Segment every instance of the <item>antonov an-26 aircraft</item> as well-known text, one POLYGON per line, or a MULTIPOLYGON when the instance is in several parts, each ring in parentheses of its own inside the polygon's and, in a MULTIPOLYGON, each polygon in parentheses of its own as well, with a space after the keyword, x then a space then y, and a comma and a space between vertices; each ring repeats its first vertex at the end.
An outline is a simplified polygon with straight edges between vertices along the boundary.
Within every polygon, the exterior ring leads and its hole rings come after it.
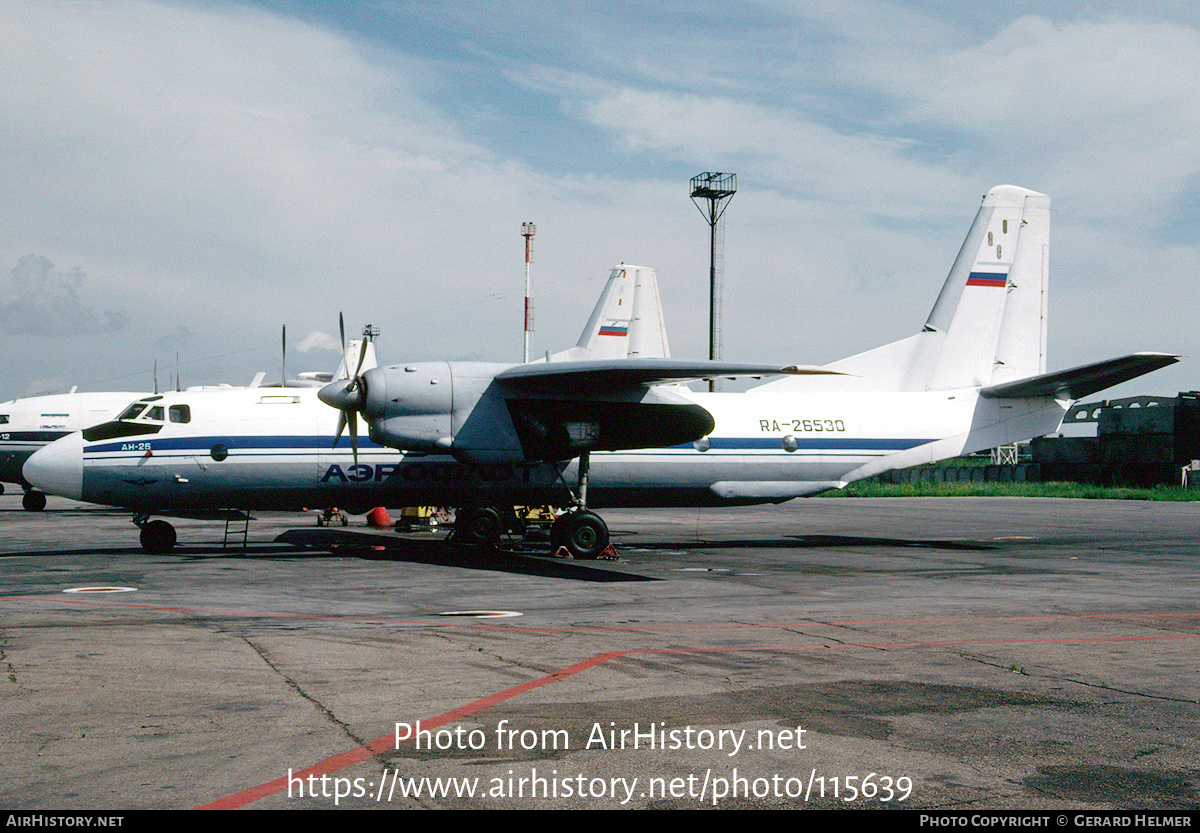
MULTIPOLYGON (((609 358, 579 352, 523 365, 433 362, 362 369, 321 389, 319 398, 341 411, 337 435, 348 425, 353 444, 360 415, 373 442, 348 461, 343 450, 319 446, 327 423, 297 403, 255 403, 258 412, 277 414, 270 435, 245 433, 245 419, 212 414, 183 425, 167 422, 139 434, 106 427, 59 441, 34 455, 25 466, 26 479, 58 495, 155 511, 206 502, 232 507, 319 505, 321 489, 330 489, 338 505, 383 503, 448 505, 459 508, 456 533, 471 541, 498 538, 512 505, 545 504, 572 508, 557 521, 551 536, 578 557, 594 557, 608 545, 607 527, 591 509, 616 506, 693 506, 779 502, 832 489, 878 473, 1055 432, 1072 401, 1174 362, 1175 355, 1140 353, 1056 373, 1046 373, 1046 299, 1049 241, 1049 197, 1023 188, 1000 185, 988 192, 924 328, 914 336, 819 368, 731 365, 652 358, 609 358), (733 374, 780 376, 744 393, 693 393, 680 382, 733 374), (383 446, 404 452, 390 458, 383 446)), ((627 338, 635 308, 597 326, 607 339, 627 338)))
MULTIPOLYGON (((397 479, 421 489, 440 482, 457 485, 448 493, 458 497, 482 481, 488 483, 513 470, 460 466, 451 458, 428 458, 416 452, 406 454, 366 441, 359 447, 357 435, 344 436, 338 413, 320 402, 314 378, 346 379, 375 367, 374 344, 351 342, 334 374, 307 374, 283 387, 258 387, 262 373, 249 388, 192 389, 161 394, 129 394, 113 418, 51 445, 28 464, 24 474, 53 494, 133 509, 145 548, 162 552, 174 547, 175 531, 166 521, 149 519, 153 515, 220 517, 225 510, 324 508, 334 506, 361 512, 371 507, 413 505, 413 489, 397 489, 397 479)), ((654 270, 622 264, 613 270, 577 346, 550 358, 555 361, 610 360, 640 357, 667 358, 669 352, 654 270)))

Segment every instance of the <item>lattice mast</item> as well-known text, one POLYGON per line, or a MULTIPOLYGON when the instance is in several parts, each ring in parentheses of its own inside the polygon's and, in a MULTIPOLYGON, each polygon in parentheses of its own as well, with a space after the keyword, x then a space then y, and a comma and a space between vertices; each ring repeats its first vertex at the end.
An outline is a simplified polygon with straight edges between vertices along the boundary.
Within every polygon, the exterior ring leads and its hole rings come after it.
POLYGON ((524 344, 523 361, 527 364, 530 360, 533 310, 531 296, 531 242, 536 233, 536 225, 531 222, 524 222, 522 226, 522 235, 525 239, 525 290, 524 313, 524 344))
MULTIPOLYGON (((723 273, 723 215, 729 201, 736 192, 736 173, 706 172, 691 178, 691 198, 710 226, 710 304, 709 327, 709 360, 720 359, 720 286, 723 273)), ((709 391, 716 391, 716 380, 709 380, 709 391)))

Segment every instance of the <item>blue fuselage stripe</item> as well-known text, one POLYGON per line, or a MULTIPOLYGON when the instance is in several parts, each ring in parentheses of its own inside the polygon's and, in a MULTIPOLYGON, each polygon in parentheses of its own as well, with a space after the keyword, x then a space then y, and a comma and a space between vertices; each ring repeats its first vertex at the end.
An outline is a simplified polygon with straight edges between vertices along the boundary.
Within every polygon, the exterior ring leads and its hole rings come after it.
MULTIPOLYGON (((213 445, 222 444, 229 450, 260 449, 299 450, 313 452, 332 452, 335 448, 332 436, 249 436, 215 435, 204 437, 163 437, 152 435, 142 435, 89 445, 84 448, 84 454, 127 451, 136 445, 144 447, 148 445, 154 451, 178 451, 208 454, 213 445)), ((365 438, 358 438, 359 450, 390 450, 365 438)), ((348 437, 343 436, 336 444, 336 449, 350 451, 352 447, 348 437)))
MULTIPOLYGON (((246 436, 215 435, 204 437, 132 437, 85 446, 84 455, 91 458, 110 453, 151 451, 176 456, 196 455, 207 456, 215 444, 224 445, 229 453, 244 456, 261 456, 272 453, 287 454, 331 454, 335 452, 349 453, 352 449, 348 438, 342 437, 335 447, 331 437, 297 436, 246 436)), ((929 443, 932 439, 912 438, 858 438, 826 437, 796 438, 797 450, 833 452, 846 451, 901 451, 929 443)), ((709 437, 710 449, 721 451, 782 451, 781 439, 774 437, 751 438, 709 437)), ((397 452, 362 438, 359 442, 359 452, 397 452)), ((672 446, 664 450, 694 450, 691 443, 672 446)))

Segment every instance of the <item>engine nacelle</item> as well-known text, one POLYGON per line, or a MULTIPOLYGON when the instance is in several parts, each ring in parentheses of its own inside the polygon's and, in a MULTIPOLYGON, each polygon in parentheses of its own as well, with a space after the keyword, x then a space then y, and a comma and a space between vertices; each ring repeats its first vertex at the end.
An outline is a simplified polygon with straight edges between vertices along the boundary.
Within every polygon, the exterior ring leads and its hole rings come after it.
MULTIPOLYGON (((449 454, 466 463, 564 461, 589 451, 606 451, 678 445, 691 442, 713 431, 713 416, 701 406, 663 388, 636 385, 589 391, 553 390, 528 391, 495 378, 510 365, 434 362, 374 368, 361 374, 361 390, 345 393, 342 407, 357 406, 368 423, 370 436, 375 443, 407 451, 449 454)), ((339 394, 326 397, 335 402, 339 394)))
POLYGON ((362 374, 365 395, 362 413, 368 423, 370 438, 379 444, 404 450, 431 453, 449 453, 466 462, 520 462, 526 458, 493 377, 509 365, 477 363, 430 362, 374 368, 362 374))

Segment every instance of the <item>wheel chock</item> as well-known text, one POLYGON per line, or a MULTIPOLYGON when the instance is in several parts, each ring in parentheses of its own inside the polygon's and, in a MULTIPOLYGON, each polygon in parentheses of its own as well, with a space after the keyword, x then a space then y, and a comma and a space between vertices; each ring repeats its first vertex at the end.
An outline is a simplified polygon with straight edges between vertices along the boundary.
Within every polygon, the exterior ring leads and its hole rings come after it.
MULTIPOLYGON (((619 560, 619 556, 611 542, 604 550, 592 560, 607 560, 614 561, 619 560)), ((553 553, 553 557, 564 559, 575 559, 575 557, 565 545, 560 545, 553 553)))

